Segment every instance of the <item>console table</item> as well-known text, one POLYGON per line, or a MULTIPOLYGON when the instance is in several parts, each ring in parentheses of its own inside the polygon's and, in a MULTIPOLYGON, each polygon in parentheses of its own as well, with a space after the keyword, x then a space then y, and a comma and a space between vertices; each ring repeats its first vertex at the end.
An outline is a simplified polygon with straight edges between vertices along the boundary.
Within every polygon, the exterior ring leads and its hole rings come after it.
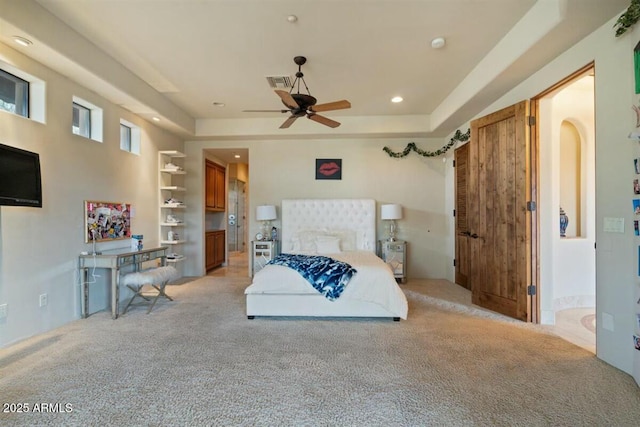
POLYGON ((79 269, 82 280, 82 318, 88 318, 89 282, 89 271, 95 268, 109 269, 111 276, 111 302, 112 318, 117 319, 119 312, 119 290, 121 269, 129 266, 128 272, 139 271, 142 267, 142 263, 154 260, 159 259, 162 266, 166 265, 167 247, 157 247, 137 251, 133 251, 129 248, 123 248, 104 251, 96 255, 90 254, 79 256, 79 269))

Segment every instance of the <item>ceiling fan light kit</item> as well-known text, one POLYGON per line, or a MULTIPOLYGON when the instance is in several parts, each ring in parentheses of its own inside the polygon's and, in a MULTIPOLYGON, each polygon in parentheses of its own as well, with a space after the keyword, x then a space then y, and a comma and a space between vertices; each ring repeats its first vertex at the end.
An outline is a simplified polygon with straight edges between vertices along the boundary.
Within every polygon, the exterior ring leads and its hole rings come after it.
POLYGON ((276 89, 275 92, 280 98, 282 102, 287 108, 278 110, 243 110, 246 112, 271 112, 290 113, 290 115, 280 127, 282 129, 290 127, 299 117, 305 116, 309 119, 329 127, 334 128, 340 126, 340 123, 321 115, 317 114, 318 112, 331 111, 341 109, 347 109, 351 107, 350 101, 345 100, 341 100, 317 105, 317 99, 311 95, 304 79, 304 75, 301 70, 302 65, 306 63, 307 59, 303 56, 295 56, 294 61, 298 66, 298 72, 289 92, 281 89, 276 89), (300 93, 300 84, 302 83, 307 93, 300 93), (291 93, 295 88, 298 93, 291 93))

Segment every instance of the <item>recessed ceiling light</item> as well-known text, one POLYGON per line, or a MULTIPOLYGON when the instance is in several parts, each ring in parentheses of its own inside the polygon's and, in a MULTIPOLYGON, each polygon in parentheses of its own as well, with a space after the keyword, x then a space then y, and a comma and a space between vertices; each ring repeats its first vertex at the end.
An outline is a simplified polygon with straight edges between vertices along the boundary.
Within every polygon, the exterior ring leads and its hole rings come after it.
POLYGON ((161 119, 155 116, 151 118, 153 119, 152 120, 157 122, 161 121, 159 120, 161 119))
POLYGON ((234 158, 238 159, 242 157, 238 154, 236 154, 235 153, 234 158))
POLYGON ((437 37, 432 40, 431 43, 432 48, 437 49, 439 49, 445 46, 446 42, 444 38, 442 37, 437 37))
POLYGON ((293 23, 297 22, 298 18, 297 16, 292 14, 287 16, 287 21, 291 23, 293 23))
POLYGON ((396 96, 391 99, 391 102, 395 103, 399 103, 403 101, 403 98, 399 96, 396 96))
POLYGON ((225 103, 219 102, 213 102, 212 105, 218 107, 225 107, 225 103))
POLYGON ((17 43, 21 45, 26 47, 32 45, 33 43, 33 42, 23 37, 19 36, 12 36, 13 40, 17 43))

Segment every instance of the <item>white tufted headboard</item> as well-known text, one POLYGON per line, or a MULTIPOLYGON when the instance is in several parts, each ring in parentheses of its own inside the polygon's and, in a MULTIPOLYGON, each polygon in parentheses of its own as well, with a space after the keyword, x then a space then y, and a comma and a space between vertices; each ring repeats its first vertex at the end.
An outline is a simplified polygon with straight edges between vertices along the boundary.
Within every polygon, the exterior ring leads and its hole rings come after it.
POLYGON ((304 230, 351 230, 357 232, 357 249, 375 252, 376 248, 376 204, 374 199, 284 199, 282 203, 281 211, 282 221, 282 253, 291 249, 291 243, 295 233, 304 230))

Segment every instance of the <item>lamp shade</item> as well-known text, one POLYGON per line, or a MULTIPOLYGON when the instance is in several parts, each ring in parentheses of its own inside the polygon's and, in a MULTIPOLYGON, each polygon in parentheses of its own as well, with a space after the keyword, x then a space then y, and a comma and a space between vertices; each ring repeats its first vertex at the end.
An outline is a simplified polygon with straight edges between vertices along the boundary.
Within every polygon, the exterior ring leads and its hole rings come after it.
POLYGON ((271 205, 260 205, 262 206, 257 206, 256 211, 256 219, 259 221, 267 221, 274 220, 277 218, 275 206, 271 205))
POLYGON ((381 206, 381 220, 394 220, 402 218, 402 209, 401 205, 397 204, 389 204, 381 206))

